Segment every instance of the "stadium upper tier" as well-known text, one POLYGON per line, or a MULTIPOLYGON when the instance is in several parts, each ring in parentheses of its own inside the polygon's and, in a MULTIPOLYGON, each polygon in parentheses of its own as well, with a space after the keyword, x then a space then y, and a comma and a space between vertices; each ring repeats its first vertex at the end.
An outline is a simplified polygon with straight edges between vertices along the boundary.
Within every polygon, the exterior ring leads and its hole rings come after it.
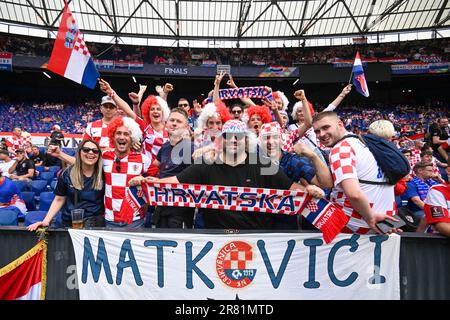
MULTIPOLYGON (((83 133, 87 123, 101 118, 98 104, 94 101, 76 104, 34 103, 14 103, 0 102, 0 132, 11 132, 16 125, 31 133, 49 133, 53 125, 58 124, 64 133, 83 133)), ((338 114, 350 125, 358 128, 362 130, 367 130, 369 124, 374 121, 380 119, 389 119, 396 127, 397 131, 409 134, 423 133, 423 130, 427 128, 430 122, 434 121, 442 115, 446 115, 449 107, 447 103, 433 102, 432 109, 423 106, 401 105, 387 105, 379 104, 375 106, 347 106, 338 108, 338 114), (351 122, 347 122, 350 118, 351 122)), ((315 110, 321 110, 325 107, 315 103, 315 110)))
MULTIPOLYGON (((392 62, 391 58, 406 62, 422 61, 427 62, 439 62, 450 61, 450 38, 376 44, 350 45, 346 46, 261 49, 243 49, 231 48, 227 49, 219 48, 208 49, 200 48, 136 46, 127 45, 96 43, 87 43, 89 50, 94 59, 109 60, 139 61, 144 63, 155 64, 197 66, 206 66, 218 64, 228 64, 232 66, 283 66, 288 67, 303 64, 319 64, 336 62, 340 59, 345 60, 354 58, 355 52, 359 51, 363 59, 378 59, 392 62)), ((17 55, 49 57, 51 53, 54 40, 50 39, 3 34, 0 37, 0 51, 7 51, 17 55)))

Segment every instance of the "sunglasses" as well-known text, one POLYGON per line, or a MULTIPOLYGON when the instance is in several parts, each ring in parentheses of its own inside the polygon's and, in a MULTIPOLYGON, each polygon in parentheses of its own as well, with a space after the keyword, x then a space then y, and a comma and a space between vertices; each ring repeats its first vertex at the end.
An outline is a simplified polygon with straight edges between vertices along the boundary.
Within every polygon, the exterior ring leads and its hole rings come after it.
POLYGON ((16 151, 16 154, 24 154, 24 152, 22 151, 16 151))
POLYGON ((224 133, 223 132, 222 137, 227 140, 234 138, 239 141, 243 139, 245 137, 245 133, 224 133))
POLYGON ((82 147, 81 150, 82 152, 87 153, 92 152, 92 153, 97 155, 97 154, 101 153, 99 152, 101 151, 95 148, 82 147))
POLYGON ((118 158, 115 159, 116 167, 117 168, 115 168, 117 172, 120 172, 121 170, 120 163, 120 159, 118 158))
POLYGON ((178 104, 178 107, 187 107, 190 105, 188 104, 178 104))
POLYGON ((240 110, 233 110, 232 113, 235 114, 240 114, 243 112, 240 110))

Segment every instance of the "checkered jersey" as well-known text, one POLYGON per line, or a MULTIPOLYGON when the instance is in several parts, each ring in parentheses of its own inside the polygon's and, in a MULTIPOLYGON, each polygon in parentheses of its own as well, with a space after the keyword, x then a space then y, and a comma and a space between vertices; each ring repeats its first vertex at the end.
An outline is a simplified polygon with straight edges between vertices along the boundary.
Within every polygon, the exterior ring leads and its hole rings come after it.
POLYGON ((145 137, 144 144, 143 152, 151 161, 152 164, 161 148, 161 147, 165 142, 169 141, 169 136, 168 132, 164 126, 163 132, 159 132, 153 129, 151 125, 146 126, 146 125, 143 119, 139 117, 136 117, 136 121, 139 125, 144 134, 144 139, 145 137))
POLYGON ((23 148, 24 144, 25 146, 25 140, 21 137, 22 138, 15 137, 17 136, 14 136, 7 138, 6 143, 7 147, 11 147, 15 150, 20 149, 18 148, 23 148))
MULTIPOLYGON (((146 173, 150 165, 150 159, 143 154, 131 153, 120 160, 120 164, 116 162, 116 156, 114 151, 105 151, 103 154, 103 165, 105 180, 105 219, 108 221, 120 222, 125 221, 121 211, 122 203, 125 197, 125 193, 129 180, 136 176, 143 175, 146 173)), ((143 214, 142 210, 139 210, 134 213, 133 221, 143 218, 143 214)))
MULTIPOLYGON (((341 186, 341 182, 347 179, 359 179, 363 180, 381 182, 385 181, 384 175, 378 165, 374 157, 367 147, 358 139, 353 138, 347 138, 338 143, 331 149, 329 158, 334 184, 331 195, 331 201, 341 207, 350 218, 348 223, 343 232, 364 234, 370 230, 366 222, 357 211, 353 209, 341 186)), ((386 185, 375 185, 360 183, 361 189, 367 198, 370 206, 375 213, 383 213, 392 216, 396 209, 394 191, 394 186, 386 185)))
POLYGON ((424 210, 426 219, 428 224, 431 225, 433 231, 436 231, 432 225, 438 222, 445 222, 450 223, 450 184, 440 184, 431 187, 428 193, 427 197, 424 202, 425 203, 424 210))
POLYGON ((411 167, 412 167, 417 163, 421 161, 420 155, 421 153, 422 152, 418 149, 414 148, 411 149, 412 153, 412 159, 411 157, 410 163, 411 167), (412 163, 414 164, 411 165, 411 163, 412 163))
POLYGON ((92 139, 98 143, 102 149, 111 147, 107 129, 108 125, 103 122, 101 118, 99 120, 89 123, 88 124, 82 138, 82 140, 92 139))

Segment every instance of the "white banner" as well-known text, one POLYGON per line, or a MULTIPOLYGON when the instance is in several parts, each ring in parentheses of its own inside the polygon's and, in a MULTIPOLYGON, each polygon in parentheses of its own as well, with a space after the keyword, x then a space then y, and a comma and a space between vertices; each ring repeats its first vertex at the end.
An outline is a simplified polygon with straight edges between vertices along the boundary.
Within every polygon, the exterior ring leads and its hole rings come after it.
POLYGON ((216 235, 212 234, 165 233, 135 233, 69 229, 75 251, 80 299, 98 299, 205 300, 210 299, 305 300, 362 299, 387 300, 400 299, 399 266, 400 240, 399 235, 383 236, 340 235, 331 243, 326 246, 320 234, 285 233, 216 235))

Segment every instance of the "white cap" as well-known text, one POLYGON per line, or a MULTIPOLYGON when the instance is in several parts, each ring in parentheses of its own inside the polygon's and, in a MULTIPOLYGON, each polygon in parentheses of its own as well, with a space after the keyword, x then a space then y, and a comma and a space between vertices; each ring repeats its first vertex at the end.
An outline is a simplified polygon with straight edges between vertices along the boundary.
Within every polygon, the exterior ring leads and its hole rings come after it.
POLYGON ((113 105, 116 106, 116 104, 114 100, 109 96, 103 96, 101 101, 101 105, 106 104, 108 103, 113 105))
POLYGON ((61 127, 59 125, 55 124, 54 126, 53 124, 52 130, 55 131, 57 130, 58 131, 62 130, 61 129, 61 127))

